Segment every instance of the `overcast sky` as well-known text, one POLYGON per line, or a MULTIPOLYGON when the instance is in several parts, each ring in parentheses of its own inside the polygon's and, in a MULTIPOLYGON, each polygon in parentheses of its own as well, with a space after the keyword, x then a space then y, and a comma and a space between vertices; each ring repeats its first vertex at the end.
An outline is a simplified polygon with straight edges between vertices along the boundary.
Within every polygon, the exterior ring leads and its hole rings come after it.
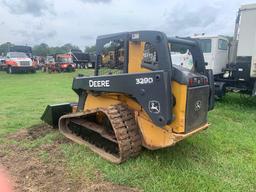
POLYGON ((166 32, 168 36, 186 36, 204 32, 205 33, 211 35, 215 34, 232 35, 234 28, 234 24, 237 11, 241 4, 253 3, 253 0, 233 0, 231 1, 223 0, 144 0, 0 0, 0 44, 8 41, 17 44, 35 45, 44 42, 52 46, 58 46, 67 43, 71 43, 79 46, 83 48, 87 45, 93 45, 97 35, 106 34, 123 31, 144 30, 158 30, 166 32))

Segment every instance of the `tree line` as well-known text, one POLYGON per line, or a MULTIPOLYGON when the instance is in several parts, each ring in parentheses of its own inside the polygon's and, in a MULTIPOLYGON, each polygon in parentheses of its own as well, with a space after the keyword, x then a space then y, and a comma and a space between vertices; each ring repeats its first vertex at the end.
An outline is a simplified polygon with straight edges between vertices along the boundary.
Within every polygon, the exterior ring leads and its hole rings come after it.
MULTIPOLYGON (((32 49, 33 55, 36 56, 42 56, 53 55, 57 53, 66 53, 73 49, 80 49, 78 46, 70 44, 70 43, 65 44, 62 46, 58 46, 52 47, 45 43, 41 43, 41 44, 33 46, 32 49)), ((7 42, 0 45, 0 55, 4 56, 9 51, 10 47, 14 46, 14 44, 10 42, 7 42)), ((96 49, 94 44, 93 46, 86 46, 84 50, 87 53, 94 53, 96 49)))

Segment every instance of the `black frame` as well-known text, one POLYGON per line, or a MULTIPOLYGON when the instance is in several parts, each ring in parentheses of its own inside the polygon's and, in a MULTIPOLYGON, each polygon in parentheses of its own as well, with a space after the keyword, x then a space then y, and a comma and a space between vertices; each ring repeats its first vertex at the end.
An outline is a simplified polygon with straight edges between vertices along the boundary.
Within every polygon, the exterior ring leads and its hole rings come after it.
MULTIPOLYGON (((157 68, 152 68, 148 66, 149 69, 154 70, 170 70, 171 68, 171 64, 170 55, 168 49, 168 40, 165 34, 161 32, 155 31, 139 31, 135 32, 129 32, 119 33, 108 35, 99 36, 96 41, 96 55, 97 57, 96 66, 99 66, 100 60, 100 56, 102 53, 103 46, 110 41, 119 40, 121 39, 124 40, 124 47, 125 53, 124 57, 125 59, 123 72, 126 73, 128 72, 128 62, 129 64, 128 57, 128 51, 129 41, 134 41, 147 42, 151 43, 156 50, 157 50, 158 56, 158 62, 159 64, 157 68), (139 38, 135 38, 135 36, 137 37, 139 38)), ((99 75, 99 68, 95 66, 95 76, 99 75)))

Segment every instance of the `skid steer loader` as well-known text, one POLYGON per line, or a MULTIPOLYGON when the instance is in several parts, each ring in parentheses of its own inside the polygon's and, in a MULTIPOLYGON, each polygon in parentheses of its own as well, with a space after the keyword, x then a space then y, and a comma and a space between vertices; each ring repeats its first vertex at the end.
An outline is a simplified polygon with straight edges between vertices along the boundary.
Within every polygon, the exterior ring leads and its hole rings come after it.
POLYGON ((136 31, 101 36, 97 37, 96 46, 97 61, 95 68, 95 75, 91 77, 78 76, 74 78, 72 88, 78 95, 78 103, 70 103, 54 105, 48 105, 41 119, 55 127, 59 128, 60 132, 73 141, 85 145, 104 158, 114 163, 120 163, 139 154, 142 148, 155 149, 171 146, 187 137, 208 128, 207 113, 213 108, 213 96, 214 92, 213 77, 211 70, 206 70, 203 55, 197 43, 191 40, 172 38, 168 38, 164 33, 156 31, 136 31), (190 70, 171 62, 171 49, 184 49, 189 50, 193 59, 193 63, 190 70), (103 62, 103 56, 115 51, 114 62, 103 62), (123 53, 120 56, 120 49, 123 53))

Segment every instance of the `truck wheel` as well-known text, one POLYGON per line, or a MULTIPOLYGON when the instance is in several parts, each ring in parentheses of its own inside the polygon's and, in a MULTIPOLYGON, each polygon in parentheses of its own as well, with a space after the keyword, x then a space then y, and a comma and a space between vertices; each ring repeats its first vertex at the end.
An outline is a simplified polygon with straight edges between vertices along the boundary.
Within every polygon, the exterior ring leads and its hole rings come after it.
POLYGON ((226 89, 226 84, 223 82, 216 82, 214 83, 215 87, 215 98, 218 99, 222 99, 225 95, 227 90, 226 89))
POLYGON ((73 70, 72 66, 68 66, 66 70, 68 72, 72 72, 73 70))

